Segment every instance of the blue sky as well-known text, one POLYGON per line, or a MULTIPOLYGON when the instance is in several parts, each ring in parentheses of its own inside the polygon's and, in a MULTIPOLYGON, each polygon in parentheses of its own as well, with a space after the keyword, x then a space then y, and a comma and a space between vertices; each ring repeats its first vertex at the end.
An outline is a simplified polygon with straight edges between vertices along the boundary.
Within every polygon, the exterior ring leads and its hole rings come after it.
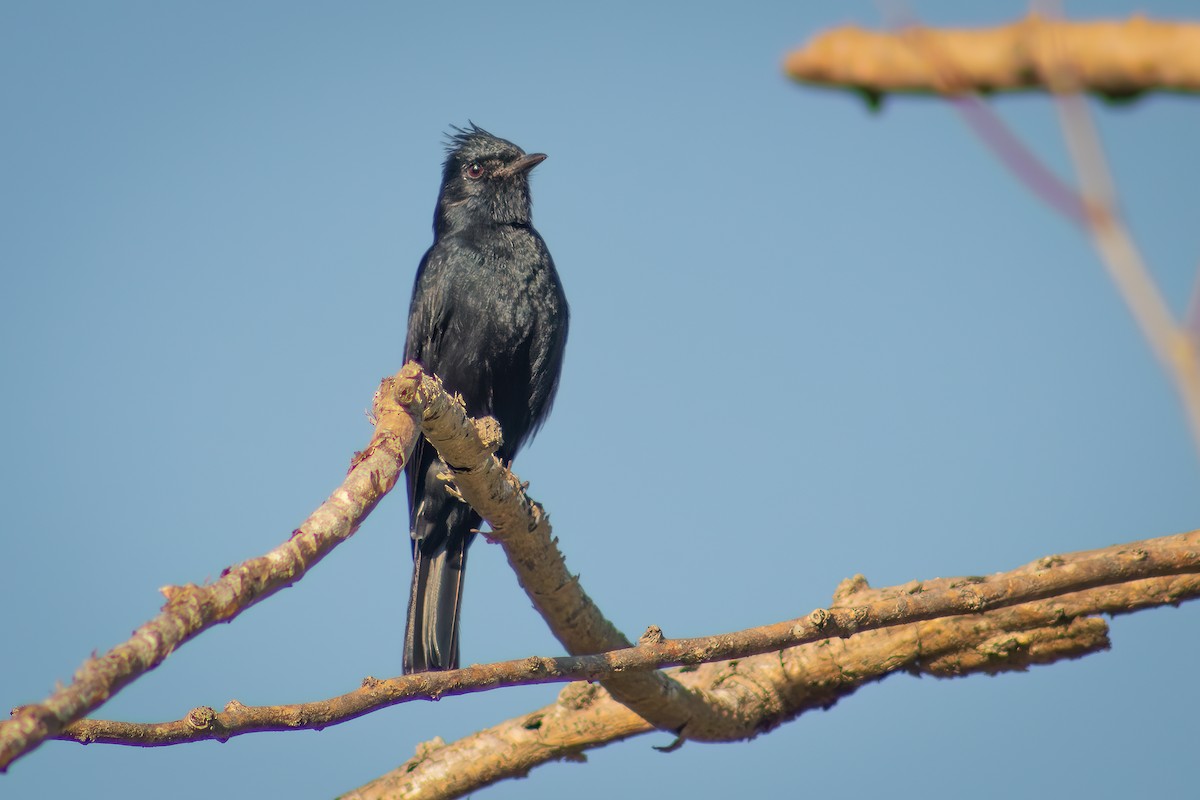
MULTIPOLYGON (((0 708, 36 700, 157 611, 161 585, 202 581, 277 544, 328 494, 371 432, 363 413, 380 378, 400 368, 411 276, 428 243, 445 130, 469 119, 550 159, 534 172, 534 219, 557 261, 572 307, 572 330, 556 412, 516 467, 552 515, 568 563, 607 614, 630 636, 655 623, 671 637, 714 633, 795 617, 826 603, 841 578, 861 572, 875 585, 1012 568, 1044 555, 1189 530, 1200 523, 1199 462, 1176 399, 1083 235, 1024 191, 942 101, 898 98, 873 115, 853 97, 791 85, 779 72, 783 53, 825 27, 879 23, 873 3, 572 4, 90 3, 7 2, 0 9, 0 213, 0 369, 0 498, 7 515, 0 541, 0 708)), ((1160 795, 1192 792, 1198 608, 1183 606, 1113 620, 1111 652, 1018 675, 950 681, 895 677, 749 743, 655 752, 670 736, 645 736, 480 793, 486 797, 641 795, 940 794, 1130 797, 1151 778, 1160 795)), ((194 706, 321 699, 398 671, 409 568, 402 492, 300 584, 186 646, 103 708, 102 716, 147 721, 179 718, 194 706)), ((150 750, 49 743, 0 778, 4 797, 162 797, 335 796, 397 765, 434 735, 450 740, 553 701, 553 686, 401 706, 328 730, 150 750)), ((1200 112, 1193 98, 1155 97, 1122 108, 1095 107, 1129 220, 1173 309, 1183 310, 1199 264, 1200 112)), ((474 547, 461 646, 468 663, 559 652, 494 548, 474 547)), ((1051 104, 1033 95, 996 99, 993 107, 1062 175, 1070 170, 1051 104)), ((1002 23, 1025 13, 1021 3, 916 3, 921 18, 946 26, 1002 23)), ((1190 2, 1092 2, 1088 15, 1194 16, 1190 2)))

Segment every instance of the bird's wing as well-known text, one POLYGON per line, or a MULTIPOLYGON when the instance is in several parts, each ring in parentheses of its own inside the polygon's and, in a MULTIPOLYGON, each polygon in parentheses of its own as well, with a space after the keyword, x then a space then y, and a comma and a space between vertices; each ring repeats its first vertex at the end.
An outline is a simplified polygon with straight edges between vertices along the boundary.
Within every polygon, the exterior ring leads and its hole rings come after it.
MULTIPOLYGON (((415 361, 427 367, 429 355, 435 355, 444 330, 443 318, 445 314, 444 293, 439 291, 438 281, 428 279, 444 269, 443 258, 435 243, 423 256, 415 277, 410 307, 404 355, 405 361, 415 361)), ((431 455, 424 452, 428 446, 423 436, 416 440, 406 472, 410 517, 410 528, 414 524, 418 505, 416 496, 431 455)))
POLYGON ((405 361, 415 360, 424 365, 428 355, 435 354, 444 328, 444 317, 447 311, 442 283, 432 279, 445 270, 445 257, 435 244, 423 256, 416 274, 411 298, 405 347, 405 361))
POLYGON ((545 252, 554 289, 554 308, 552 312, 539 315, 535 320, 535 328, 531 343, 530 359, 531 389, 529 400, 531 424, 528 434, 529 439, 536 433, 549 415, 558 387, 565 351, 569 325, 569 307, 555 268, 548 252, 545 252))

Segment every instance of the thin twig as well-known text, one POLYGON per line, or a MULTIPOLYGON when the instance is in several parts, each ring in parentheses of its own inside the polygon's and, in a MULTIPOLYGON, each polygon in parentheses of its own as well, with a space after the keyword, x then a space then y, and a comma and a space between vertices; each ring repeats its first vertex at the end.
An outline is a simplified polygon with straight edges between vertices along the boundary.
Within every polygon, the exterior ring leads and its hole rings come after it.
MULTIPOLYGON (((1056 99, 1062 128, 1088 211, 1087 228, 1112 280, 1158 360, 1172 380, 1180 397, 1196 447, 1200 451, 1200 357, 1194 339, 1172 314, 1118 208, 1113 180, 1094 124, 1082 97, 1077 94, 1057 94, 1056 99)), ((1074 69, 1064 66, 1064 76, 1072 75, 1074 69)))

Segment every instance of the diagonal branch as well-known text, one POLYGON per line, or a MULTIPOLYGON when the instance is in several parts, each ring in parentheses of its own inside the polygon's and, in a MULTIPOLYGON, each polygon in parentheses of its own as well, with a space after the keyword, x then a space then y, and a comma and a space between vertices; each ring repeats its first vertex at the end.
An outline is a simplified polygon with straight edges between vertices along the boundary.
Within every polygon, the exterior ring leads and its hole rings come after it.
MULTIPOLYGON (((500 443, 493 423, 468 419, 462 404, 446 394, 436 377, 425 375, 415 363, 409 363, 398 376, 394 400, 399 407, 422 417, 422 432, 450 468, 456 490, 492 526, 490 537, 501 544, 518 580, 553 633, 571 655, 586 655, 629 647, 631 643, 600 611, 568 569, 553 537, 547 513, 527 495, 521 482, 492 455, 500 443)), ((722 737, 739 711, 714 701, 701 689, 690 689, 657 671, 607 677, 601 682, 610 693, 660 729, 676 732, 682 737, 702 740, 722 737)))
POLYGON ((374 412, 379 421, 374 435, 365 452, 357 453, 346 479, 285 542, 265 554, 224 570, 220 578, 210 585, 167 586, 161 590, 168 600, 158 615, 135 630, 131 638, 101 656, 89 658, 77 669, 73 681, 41 702, 14 709, 11 720, 0 722, 0 773, 12 762, 99 706, 130 682, 163 662, 176 648, 215 624, 229 621, 254 604, 299 580, 337 545, 351 536, 379 501, 394 485, 419 432, 409 414, 391 407, 379 408, 374 412))
POLYGON ((889 93, 933 93, 950 95, 1055 88, 1054 77, 1064 57, 1078 74, 1079 89, 1114 99, 1128 99, 1147 91, 1200 92, 1200 24, 1154 21, 1138 16, 1125 21, 1068 22, 1045 19, 1034 14, 1016 23, 994 28, 970 30, 942 30, 911 26, 897 33, 874 32, 851 26, 826 31, 786 57, 783 68, 789 77, 804 83, 857 90, 876 102, 889 93), (914 39, 952 60, 957 68, 952 80, 912 46, 914 39))

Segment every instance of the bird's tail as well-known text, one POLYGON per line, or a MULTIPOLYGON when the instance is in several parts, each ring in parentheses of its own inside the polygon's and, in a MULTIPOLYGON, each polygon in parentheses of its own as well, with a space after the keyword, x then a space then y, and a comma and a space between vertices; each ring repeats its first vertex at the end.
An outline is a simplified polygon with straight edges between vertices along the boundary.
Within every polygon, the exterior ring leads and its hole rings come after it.
POLYGON ((456 535, 452 532, 432 548, 424 548, 419 540, 414 547, 414 567, 404 646, 403 669, 405 673, 458 668, 459 650, 459 619, 463 589, 467 550, 470 535, 456 535))

